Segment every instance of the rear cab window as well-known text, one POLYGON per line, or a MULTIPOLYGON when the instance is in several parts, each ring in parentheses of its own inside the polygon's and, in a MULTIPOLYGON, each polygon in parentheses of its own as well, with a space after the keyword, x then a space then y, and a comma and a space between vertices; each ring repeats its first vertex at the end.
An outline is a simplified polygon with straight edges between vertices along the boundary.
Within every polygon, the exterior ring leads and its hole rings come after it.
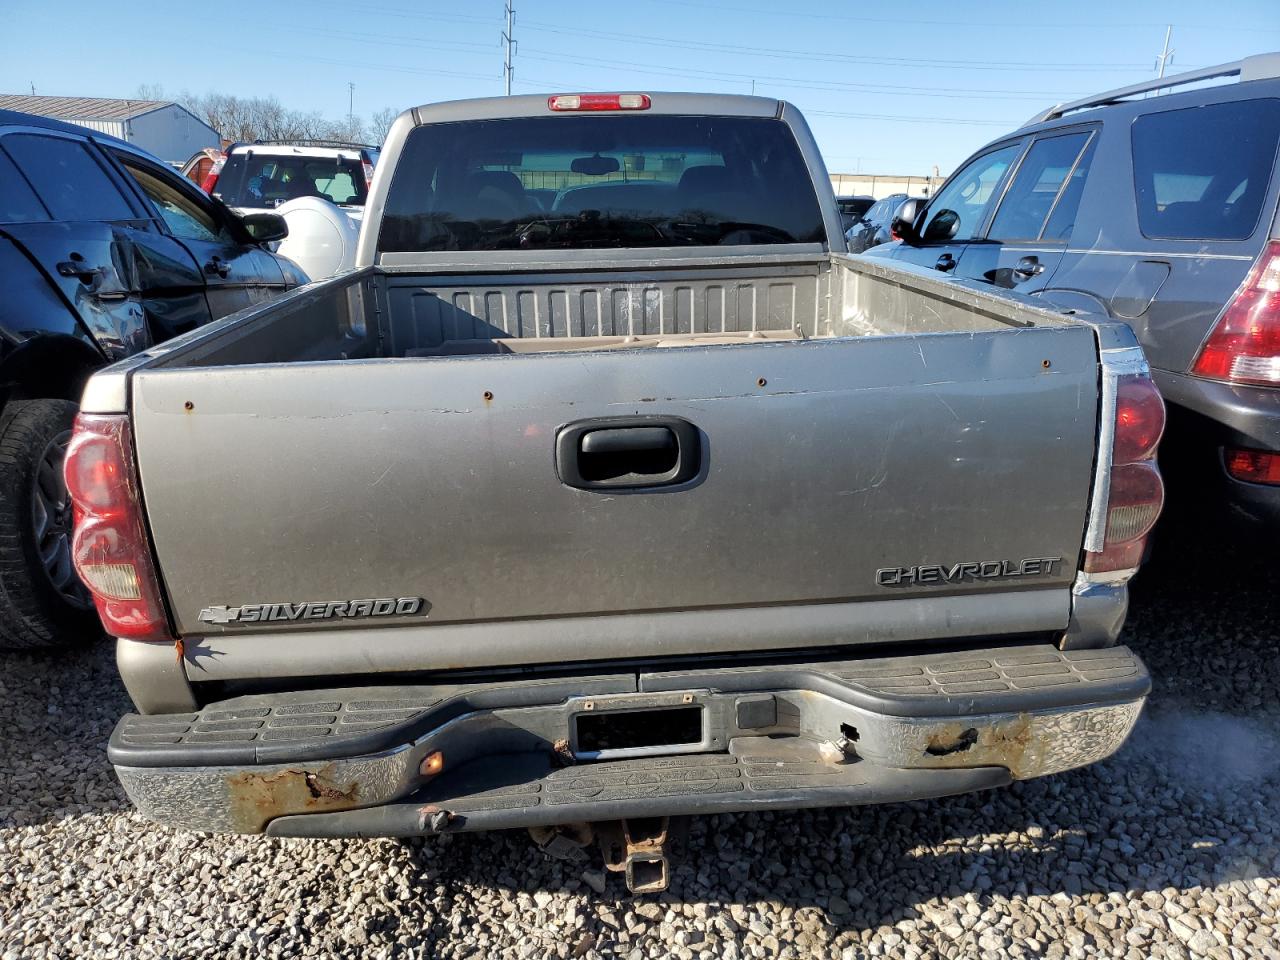
POLYGON ((233 151, 226 160, 212 195, 231 207, 271 209, 299 197, 316 197, 343 206, 363 207, 367 199, 367 185, 362 161, 358 157, 289 155, 245 149, 233 151))
POLYGON ((1147 239, 1247 240, 1257 229, 1265 198, 1269 194, 1280 134, 1280 100, 1265 97, 1141 115, 1132 124, 1131 139, 1139 228, 1147 239))
POLYGON ((409 135, 390 186, 378 246, 384 252, 716 246, 824 243, 826 234, 818 199, 795 137, 786 122, 770 118, 648 115, 510 118, 417 126, 409 135))

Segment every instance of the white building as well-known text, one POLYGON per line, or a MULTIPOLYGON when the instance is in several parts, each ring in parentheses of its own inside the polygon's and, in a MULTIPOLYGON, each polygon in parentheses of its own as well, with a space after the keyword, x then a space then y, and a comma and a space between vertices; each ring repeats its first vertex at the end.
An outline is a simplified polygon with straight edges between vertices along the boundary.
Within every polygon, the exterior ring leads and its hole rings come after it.
POLYGON ((932 196, 945 180, 943 176, 893 175, 858 173, 830 173, 833 190, 837 196, 867 195, 879 199, 896 194, 905 194, 913 196, 932 196))
POLYGON ((131 143, 169 163, 182 163, 204 147, 220 147, 220 134, 181 105, 168 101, 72 97, 9 95, 0 94, 0 110, 12 110, 77 124, 131 143))

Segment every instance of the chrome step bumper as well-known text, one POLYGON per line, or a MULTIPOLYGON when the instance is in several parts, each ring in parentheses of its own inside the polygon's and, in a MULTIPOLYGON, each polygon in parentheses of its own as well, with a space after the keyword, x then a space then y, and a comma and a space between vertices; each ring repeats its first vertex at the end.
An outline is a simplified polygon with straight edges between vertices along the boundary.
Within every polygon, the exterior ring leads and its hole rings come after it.
POLYGON ((141 813, 157 821, 198 830, 325 836, 409 835, 630 817, 897 801, 964 792, 1071 769, 1104 759, 1125 742, 1151 686, 1146 668, 1127 648, 1063 652, 1045 643, 1025 646, 887 658, 484 684, 357 689, 241 697, 190 714, 125 717, 113 734, 108 753, 127 792, 141 813), (578 716, 663 708, 700 710, 701 735, 680 744, 588 751, 576 738, 578 716))

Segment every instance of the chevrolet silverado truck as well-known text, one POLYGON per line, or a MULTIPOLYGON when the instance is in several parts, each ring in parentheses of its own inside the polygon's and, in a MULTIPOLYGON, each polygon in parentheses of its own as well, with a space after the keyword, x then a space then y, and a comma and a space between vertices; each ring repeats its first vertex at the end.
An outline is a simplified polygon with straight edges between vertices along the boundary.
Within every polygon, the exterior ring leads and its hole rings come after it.
POLYGON ((503 98, 419 106, 396 120, 371 189, 354 271, 300 288, 97 372, 87 384, 65 471, 77 514, 74 561, 118 650, 119 670, 138 711, 119 721, 108 755, 135 806, 154 821, 199 830, 315 837, 406 836, 527 826, 550 852, 573 853, 593 837, 634 890, 661 889, 674 818, 715 812, 893 802, 990 788, 1099 761, 1124 742, 1150 689, 1146 667, 1116 639, 1163 489, 1154 461, 1165 413, 1133 335, 1123 323, 1051 309, 927 270, 850 257, 819 150, 796 108, 768 98, 657 93, 503 98))

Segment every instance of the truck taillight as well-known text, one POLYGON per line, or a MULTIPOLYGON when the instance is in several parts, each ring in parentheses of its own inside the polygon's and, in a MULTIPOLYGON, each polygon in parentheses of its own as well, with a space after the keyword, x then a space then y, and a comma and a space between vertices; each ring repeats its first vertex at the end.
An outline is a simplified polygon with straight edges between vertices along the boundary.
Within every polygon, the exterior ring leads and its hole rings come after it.
POLYGON ((93 595, 99 615, 109 635, 139 640, 172 642, 160 595, 160 590, 143 521, 129 421, 126 415, 79 415, 76 419, 64 466, 67 487, 74 506, 75 529, 72 542, 72 560, 81 579, 93 595))
POLYGON ((550 96, 547 101, 549 109, 553 111, 596 111, 647 110, 652 106, 650 96, 643 94, 563 94, 550 96))
POLYGON ((207 194, 212 194, 225 163, 225 155, 222 155, 214 161, 200 185, 201 189, 207 194))
POLYGON ((1086 553, 1084 567, 1086 573, 1105 573, 1134 570, 1141 564, 1148 535, 1158 518, 1164 502, 1164 486, 1154 458, 1165 424, 1165 407, 1157 388, 1147 375, 1122 375, 1117 379, 1111 468, 1108 488, 1104 543, 1102 551, 1086 553))
POLYGON ((1269 386, 1280 385, 1280 240, 1272 240, 1266 246, 1242 285, 1224 311, 1190 369, 1194 375, 1236 383, 1269 386))

